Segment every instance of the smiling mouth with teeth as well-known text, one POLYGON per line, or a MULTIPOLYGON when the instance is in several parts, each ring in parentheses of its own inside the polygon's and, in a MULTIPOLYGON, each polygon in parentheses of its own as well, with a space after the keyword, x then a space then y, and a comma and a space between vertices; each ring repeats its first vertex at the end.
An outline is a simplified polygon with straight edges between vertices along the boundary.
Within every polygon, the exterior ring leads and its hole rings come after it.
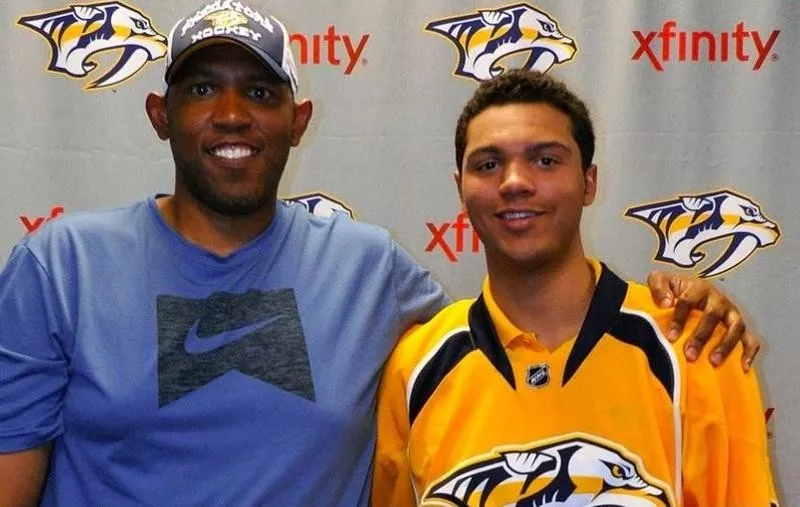
POLYGON ((256 154, 256 150, 248 146, 236 145, 238 146, 221 146, 208 151, 209 153, 214 156, 226 159, 238 159, 248 157, 256 154))
POLYGON ((531 218, 540 215, 540 213, 529 211, 519 211, 517 212, 510 212, 502 213, 501 216, 502 219, 510 220, 519 219, 531 218))

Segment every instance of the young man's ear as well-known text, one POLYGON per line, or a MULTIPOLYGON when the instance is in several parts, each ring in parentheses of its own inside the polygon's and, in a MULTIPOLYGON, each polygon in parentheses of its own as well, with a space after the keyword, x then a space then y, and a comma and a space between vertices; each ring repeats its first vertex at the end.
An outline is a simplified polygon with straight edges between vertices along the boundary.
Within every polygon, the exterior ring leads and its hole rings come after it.
POLYGON ((584 198, 584 206, 587 206, 593 203, 596 195, 597 185, 597 166, 592 163, 584 172, 585 187, 584 198))
POLYGON ((145 107, 147 115, 155 131, 160 139, 165 140, 169 140, 167 110, 167 102, 166 97, 153 92, 151 92, 146 99, 145 107))
POLYGON ((310 122, 313 111, 313 105, 311 101, 307 99, 303 99, 302 101, 294 104, 294 121, 292 127, 292 146, 298 146, 310 122))
POLYGON ((461 185, 461 181, 462 175, 461 170, 455 169, 452 174, 458 193, 462 211, 466 211, 465 205, 464 203, 462 190, 461 185))

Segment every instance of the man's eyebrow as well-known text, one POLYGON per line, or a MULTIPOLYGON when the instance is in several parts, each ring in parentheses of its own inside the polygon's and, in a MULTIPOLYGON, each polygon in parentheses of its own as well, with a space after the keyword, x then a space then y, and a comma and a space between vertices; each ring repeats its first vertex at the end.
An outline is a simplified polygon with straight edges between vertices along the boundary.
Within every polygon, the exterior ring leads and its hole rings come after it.
POLYGON ((492 155, 500 153, 502 150, 498 146, 494 145, 487 145, 476 149, 472 151, 467 155, 467 159, 477 156, 484 155, 492 155))
POLYGON ((534 143, 525 150, 530 153, 542 151, 552 149, 556 149, 566 151, 571 153, 572 149, 568 146, 558 141, 548 141, 546 142, 534 143))
MULTIPOLYGON (((180 69, 173 80, 173 82, 202 79, 222 79, 229 73, 226 71, 215 69, 213 65, 198 63, 193 66, 184 72, 180 69)), ((267 70, 261 71, 250 70, 237 77, 249 82, 255 82, 278 85, 283 83, 277 75, 267 70)))
MULTIPOLYGON (((570 152, 572 151, 569 146, 557 141, 548 141, 544 142, 532 143, 525 147, 525 153, 534 153, 550 149, 556 149, 570 152)), ((501 153, 505 150, 496 145, 490 144, 491 145, 482 146, 469 153, 467 156, 467 160, 471 159, 472 157, 484 155, 493 155, 501 153)))

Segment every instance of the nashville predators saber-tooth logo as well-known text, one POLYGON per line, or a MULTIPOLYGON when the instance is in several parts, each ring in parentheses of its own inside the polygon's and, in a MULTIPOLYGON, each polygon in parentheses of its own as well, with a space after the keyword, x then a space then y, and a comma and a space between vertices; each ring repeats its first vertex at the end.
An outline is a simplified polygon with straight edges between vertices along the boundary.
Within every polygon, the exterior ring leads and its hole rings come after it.
POLYGON ((471 506, 558 507, 598 506, 633 507, 671 507, 675 505, 672 494, 666 485, 648 477, 639 459, 618 446, 601 444, 585 434, 571 434, 555 439, 524 446, 498 448, 465 466, 461 466, 433 484, 422 497, 422 506, 467 507, 471 506))
POLYGON ((119 57, 111 69, 84 88, 89 90, 100 89, 115 85, 128 79, 141 70, 147 63, 164 57, 166 53, 166 38, 153 28, 148 17, 137 10, 118 2, 105 2, 86 5, 72 5, 64 9, 19 18, 17 24, 34 30, 45 38, 51 46, 51 55, 48 70, 76 78, 83 78, 96 69, 98 65, 89 59, 95 54, 111 50, 121 50, 119 57))
POLYGON ((544 12, 525 3, 520 3, 492 10, 478 10, 476 14, 472 13, 456 17, 430 22, 425 29, 444 36, 454 43, 459 53, 459 62, 455 74, 481 81, 490 79, 503 73, 505 69, 498 63, 504 58, 515 53, 530 52, 523 68, 545 72, 554 65, 571 60, 577 51, 576 43, 560 31, 557 22, 544 12))
POLYGON ((337 212, 345 213, 351 218, 355 218, 353 210, 347 204, 328 195, 322 192, 315 192, 311 193, 295 195, 284 198, 285 201, 298 203, 304 206, 308 212, 318 217, 326 218, 331 216, 337 212))
POLYGON ((752 200, 729 190, 723 189, 714 192, 696 195, 683 196, 673 199, 629 208, 624 215, 643 221, 651 226, 658 236, 659 244, 654 260, 671 263, 681 267, 693 267, 705 257, 704 253, 697 251, 703 244, 729 238, 727 249, 708 267, 699 273, 701 277, 713 277, 726 272, 741 264, 759 249, 774 245, 780 236, 779 226, 763 216, 759 205, 752 200))

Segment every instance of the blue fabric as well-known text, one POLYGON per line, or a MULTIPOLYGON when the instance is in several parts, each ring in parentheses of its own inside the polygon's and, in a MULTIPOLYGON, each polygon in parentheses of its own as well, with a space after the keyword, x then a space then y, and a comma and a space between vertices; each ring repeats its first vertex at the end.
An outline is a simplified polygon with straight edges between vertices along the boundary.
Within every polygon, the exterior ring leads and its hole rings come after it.
POLYGON ((275 219, 266 231, 230 256, 220 257, 188 243, 165 225, 152 198, 118 209, 70 215, 54 221, 16 246, 0 277, 0 452, 14 452, 54 441, 43 506, 208 505, 367 506, 375 427, 374 408, 379 372, 400 333, 416 321, 426 320, 447 303, 441 287, 379 228, 353 221, 341 213, 329 219, 310 216, 301 205, 279 202, 275 219))

